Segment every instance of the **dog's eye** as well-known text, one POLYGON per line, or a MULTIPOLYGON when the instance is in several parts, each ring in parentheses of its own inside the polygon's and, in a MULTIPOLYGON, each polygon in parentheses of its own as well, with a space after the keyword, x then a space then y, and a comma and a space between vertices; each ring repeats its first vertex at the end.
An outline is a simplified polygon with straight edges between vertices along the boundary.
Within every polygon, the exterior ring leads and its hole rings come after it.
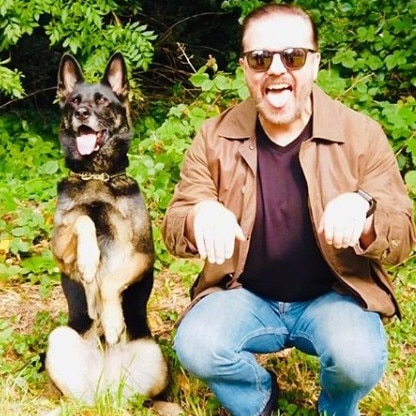
POLYGON ((76 96, 77 97, 72 97, 70 101, 72 106, 77 106, 79 105, 81 101, 80 97, 76 96))
POLYGON ((108 100, 103 96, 100 96, 96 97, 96 103, 99 105, 104 105, 108 104, 108 100))

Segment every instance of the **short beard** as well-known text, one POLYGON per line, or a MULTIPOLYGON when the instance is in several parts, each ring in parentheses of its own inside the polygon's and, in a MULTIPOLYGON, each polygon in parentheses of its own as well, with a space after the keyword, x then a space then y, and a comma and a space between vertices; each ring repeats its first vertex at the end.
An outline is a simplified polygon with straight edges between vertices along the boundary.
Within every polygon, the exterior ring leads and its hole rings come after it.
POLYGON ((292 111, 286 112, 285 114, 277 113, 273 113, 269 111, 266 111, 261 103, 257 103, 256 106, 258 112, 264 120, 270 123, 275 125, 280 126, 288 125, 292 123, 302 116, 302 111, 303 113, 304 108, 295 107, 292 111))

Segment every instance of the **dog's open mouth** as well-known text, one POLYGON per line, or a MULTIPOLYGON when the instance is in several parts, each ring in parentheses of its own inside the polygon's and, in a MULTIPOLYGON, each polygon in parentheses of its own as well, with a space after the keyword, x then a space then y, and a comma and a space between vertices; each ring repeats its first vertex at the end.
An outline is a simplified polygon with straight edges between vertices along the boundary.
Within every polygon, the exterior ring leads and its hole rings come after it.
POLYGON ((101 147, 105 140, 106 130, 96 131, 92 129, 87 126, 81 126, 78 130, 78 135, 76 138, 77 149, 81 155, 88 155, 96 151, 101 147))

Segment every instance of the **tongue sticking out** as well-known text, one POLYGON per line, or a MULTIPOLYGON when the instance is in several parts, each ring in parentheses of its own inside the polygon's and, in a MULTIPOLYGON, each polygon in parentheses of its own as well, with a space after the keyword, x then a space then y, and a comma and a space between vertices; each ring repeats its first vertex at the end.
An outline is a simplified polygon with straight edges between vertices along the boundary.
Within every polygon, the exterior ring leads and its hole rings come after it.
POLYGON ((81 155, 88 155, 92 153, 93 151, 98 150, 97 138, 96 134, 90 134, 83 134, 79 136, 76 138, 77 148, 78 150, 81 155))
POLYGON ((271 105, 276 108, 283 108, 288 102, 291 96, 291 90, 289 89, 282 89, 280 90, 269 90, 267 94, 267 97, 271 105))

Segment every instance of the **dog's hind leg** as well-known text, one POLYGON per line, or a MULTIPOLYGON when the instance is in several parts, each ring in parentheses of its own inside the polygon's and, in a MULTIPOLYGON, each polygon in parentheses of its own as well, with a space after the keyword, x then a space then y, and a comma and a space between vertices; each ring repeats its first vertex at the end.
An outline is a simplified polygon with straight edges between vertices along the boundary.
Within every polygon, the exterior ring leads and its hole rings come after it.
POLYGON ((48 339, 48 350, 46 356, 46 368, 51 378, 64 395, 84 402, 89 404, 93 404, 96 397, 100 390, 100 386, 104 368, 103 355, 95 342, 90 342, 83 339, 79 334, 69 327, 63 326, 53 330, 48 339))
POLYGON ((150 269, 142 278, 140 281, 135 282, 126 289, 122 294, 122 303, 124 316, 127 332, 131 340, 151 336, 151 332, 148 325, 147 316, 147 303, 150 296, 153 285, 153 269, 150 269))
POLYGON ((105 374, 104 378, 108 383, 112 392, 121 392, 123 399, 127 399, 136 394, 140 394, 149 397, 153 397, 160 394, 167 386, 168 382, 168 366, 160 346, 151 338, 145 338, 118 344, 112 347, 107 349, 105 359, 105 374))
POLYGON ((75 232, 78 238, 77 245, 77 266, 85 291, 88 308, 88 313, 91 319, 97 319, 99 314, 98 308, 99 306, 99 296, 98 269, 100 261, 100 251, 98 245, 95 225, 91 218, 85 215, 82 215, 77 218, 74 227, 75 232))
POLYGON ((61 274, 61 283, 63 291, 67 300, 68 308, 68 325, 80 334, 86 333, 91 327, 93 322, 88 313, 87 302, 84 288, 81 282, 73 280, 64 274, 61 274))

